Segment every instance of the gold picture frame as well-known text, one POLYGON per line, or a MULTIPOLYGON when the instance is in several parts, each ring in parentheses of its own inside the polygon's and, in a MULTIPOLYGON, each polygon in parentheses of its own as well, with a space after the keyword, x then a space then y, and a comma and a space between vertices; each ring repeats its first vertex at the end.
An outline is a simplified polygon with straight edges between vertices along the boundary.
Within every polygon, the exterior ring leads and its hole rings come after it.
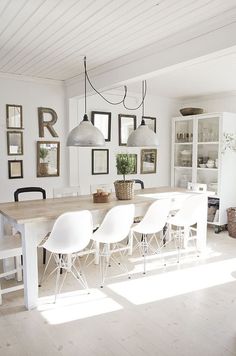
POLYGON ((37 177, 55 177, 60 175, 60 142, 58 141, 37 141, 37 177))
POLYGON ((157 169, 157 149, 142 149, 141 152, 141 165, 140 170, 141 174, 149 174, 156 173, 157 169))

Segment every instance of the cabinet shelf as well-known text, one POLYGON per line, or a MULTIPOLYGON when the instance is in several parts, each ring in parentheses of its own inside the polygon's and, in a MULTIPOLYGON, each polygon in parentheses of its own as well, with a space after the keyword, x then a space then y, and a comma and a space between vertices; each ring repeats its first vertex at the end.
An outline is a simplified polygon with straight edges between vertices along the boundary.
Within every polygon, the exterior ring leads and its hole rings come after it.
POLYGON ((218 171, 218 168, 210 168, 204 167, 206 168, 197 167, 197 170, 204 171, 218 171))
POLYGON ((191 145, 194 143, 192 142, 175 142, 176 145, 191 145))
POLYGON ((176 166, 173 168, 178 169, 192 169, 192 167, 190 166, 176 166))
POLYGON ((219 143, 219 141, 203 142, 201 141, 196 143, 199 145, 218 145, 219 143))

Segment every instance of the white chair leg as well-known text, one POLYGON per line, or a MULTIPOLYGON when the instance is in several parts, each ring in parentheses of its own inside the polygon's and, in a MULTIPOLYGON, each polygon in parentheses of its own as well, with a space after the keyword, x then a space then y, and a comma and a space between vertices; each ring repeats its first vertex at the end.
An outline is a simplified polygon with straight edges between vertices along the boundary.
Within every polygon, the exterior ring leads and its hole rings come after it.
POLYGON ((59 266, 57 268, 56 283, 55 290, 55 296, 54 303, 56 303, 56 301, 59 289, 59 285, 60 271, 60 267, 61 263, 59 263, 59 266))
POLYGON ((15 258, 15 262, 17 271, 16 273, 17 281, 22 281, 22 271, 21 260, 21 256, 16 256, 15 258))
POLYGON ((130 231, 128 239, 129 239, 128 242, 129 247, 128 251, 128 255, 130 255, 130 257, 133 253, 133 233, 134 232, 130 231))
POLYGON ((109 263, 110 257, 110 253, 109 246, 108 246, 105 244, 104 244, 102 252, 100 255, 100 268, 101 284, 101 288, 103 288, 105 280, 106 274, 107 276, 107 271, 109 263))

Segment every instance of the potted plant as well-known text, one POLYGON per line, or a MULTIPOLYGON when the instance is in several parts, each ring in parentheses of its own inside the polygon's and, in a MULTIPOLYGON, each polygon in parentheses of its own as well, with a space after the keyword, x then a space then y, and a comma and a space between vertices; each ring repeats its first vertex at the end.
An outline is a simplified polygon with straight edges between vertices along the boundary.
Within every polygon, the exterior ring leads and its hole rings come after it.
POLYGON ((118 154, 116 157, 116 163, 117 171, 118 173, 123 175, 123 180, 118 180, 114 182, 115 190, 117 199, 122 200, 129 200, 133 198, 134 196, 134 181, 132 180, 126 180, 126 175, 134 172, 135 167, 135 163, 131 155, 127 154, 118 154))
POLYGON ((40 175, 44 176, 48 174, 48 163, 49 162, 45 161, 47 156, 48 156, 48 150, 46 148, 42 147, 40 147, 39 151, 40 163, 39 172, 40 170, 40 175))

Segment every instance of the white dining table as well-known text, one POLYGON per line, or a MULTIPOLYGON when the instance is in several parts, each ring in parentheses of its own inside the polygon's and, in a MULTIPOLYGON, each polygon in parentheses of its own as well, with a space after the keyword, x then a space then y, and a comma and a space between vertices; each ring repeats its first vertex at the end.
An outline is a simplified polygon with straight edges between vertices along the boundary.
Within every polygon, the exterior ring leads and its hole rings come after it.
MULTIPOLYGON (((37 248, 40 243, 46 234, 50 232, 57 217, 66 212, 84 210, 88 210, 92 212, 94 226, 100 224, 108 210, 117 205, 134 203, 135 207, 135 216, 143 216, 152 202, 157 199, 171 199, 173 206, 174 206, 187 197, 194 193, 183 189, 166 187, 160 187, 156 188, 147 188, 135 191, 135 197, 131 200, 117 200, 113 195, 108 203, 93 203, 91 195, 75 197, 71 197, 41 200, 37 200, 3 203, 0 204, 0 230, 1 236, 3 236, 5 223, 12 225, 16 230, 20 232, 22 240, 23 258, 24 294, 24 299, 25 307, 30 310, 37 306, 38 294, 38 269, 37 248)), ((202 192, 203 200, 203 205, 201 217, 197 225, 197 235, 198 233, 197 246, 199 251, 204 251, 206 246, 207 226, 207 195, 202 192)))

